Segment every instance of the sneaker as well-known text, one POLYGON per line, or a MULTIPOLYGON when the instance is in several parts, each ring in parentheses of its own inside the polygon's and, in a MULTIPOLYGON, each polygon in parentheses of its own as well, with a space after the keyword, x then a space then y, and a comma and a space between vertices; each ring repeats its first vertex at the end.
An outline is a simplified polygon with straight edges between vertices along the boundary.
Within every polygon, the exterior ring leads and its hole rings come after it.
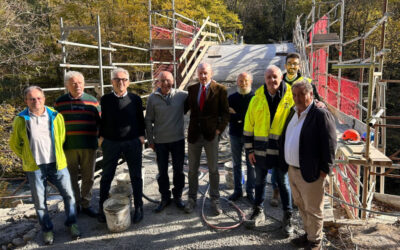
POLYGON ((286 233, 288 237, 293 233, 294 229, 292 223, 292 213, 285 210, 284 215, 282 220, 283 228, 284 233, 286 233))
POLYGON ((293 246, 299 248, 303 248, 307 246, 308 244, 307 234, 308 233, 304 234, 298 237, 293 239, 290 241, 293 246))
POLYGON ((218 199, 212 199, 211 202, 211 208, 213 212, 216 216, 220 215, 222 212, 222 210, 218 199))
POLYGON ((43 236, 44 244, 47 245, 52 245, 54 240, 54 236, 52 231, 47 231, 49 232, 43 232, 43 236))
POLYGON ((190 198, 189 199, 184 208, 184 211, 187 213, 192 213, 194 209, 196 206, 196 201, 190 198))
POLYGON ((243 197, 243 194, 241 193, 235 192, 227 198, 232 201, 237 201, 239 198, 243 197))
POLYGON ((69 228, 70 234, 72 239, 78 239, 81 235, 81 233, 80 232, 77 224, 72 224, 69 228))
POLYGON ((259 206, 255 206, 253 210, 253 212, 249 219, 248 221, 247 219, 245 226, 248 228, 252 228, 260 226, 260 224, 264 222, 265 220, 265 216, 263 208, 262 208, 259 206))

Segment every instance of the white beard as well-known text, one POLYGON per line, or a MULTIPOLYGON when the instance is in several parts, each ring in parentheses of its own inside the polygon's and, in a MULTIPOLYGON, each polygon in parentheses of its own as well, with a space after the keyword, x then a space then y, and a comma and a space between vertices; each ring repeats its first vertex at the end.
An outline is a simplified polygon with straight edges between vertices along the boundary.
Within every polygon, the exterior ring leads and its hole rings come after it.
POLYGON ((243 89, 239 87, 237 87, 237 92, 240 94, 245 95, 251 92, 251 86, 248 87, 244 89, 243 89))

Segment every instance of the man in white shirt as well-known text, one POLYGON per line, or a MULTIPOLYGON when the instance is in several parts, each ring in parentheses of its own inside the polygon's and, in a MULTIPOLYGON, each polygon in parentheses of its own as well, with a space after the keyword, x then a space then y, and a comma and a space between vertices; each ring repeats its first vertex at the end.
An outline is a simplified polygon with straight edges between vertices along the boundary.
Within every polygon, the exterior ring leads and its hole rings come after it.
POLYGON ((296 247, 306 247, 306 249, 321 249, 322 232, 323 222, 323 214, 324 182, 326 175, 330 173, 334 161, 336 145, 336 129, 334 117, 327 109, 317 107, 314 102, 312 85, 306 80, 293 84, 292 88, 293 98, 295 105, 286 122, 285 127, 285 131, 280 144, 281 169, 288 169, 289 180, 294 202, 297 205, 304 224, 305 234, 291 241, 296 247))

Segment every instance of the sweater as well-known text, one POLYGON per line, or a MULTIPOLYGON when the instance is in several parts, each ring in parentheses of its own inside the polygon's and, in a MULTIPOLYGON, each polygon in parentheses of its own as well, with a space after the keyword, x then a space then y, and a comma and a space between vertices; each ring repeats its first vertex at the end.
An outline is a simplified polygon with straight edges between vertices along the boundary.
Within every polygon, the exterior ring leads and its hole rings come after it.
POLYGON ((150 95, 147 102, 145 121, 147 137, 149 144, 158 143, 168 143, 178 141, 184 139, 184 104, 188 94, 186 91, 171 89, 171 91, 167 96, 163 96, 159 90, 158 90, 150 95))
POLYGON ((70 94, 66 94, 58 98, 55 103, 55 109, 63 115, 65 121, 66 131, 66 140, 64 146, 64 150, 75 149, 97 149, 97 135, 100 118, 100 107, 96 98, 84 92, 81 97, 77 99, 73 99, 70 94))
POLYGON ((254 92, 252 90, 250 93, 243 95, 237 92, 236 92, 232 94, 228 97, 229 107, 235 110, 236 114, 230 114, 229 130, 229 134, 231 135, 240 137, 243 136, 243 131, 244 121, 248 106, 252 97, 254 96, 254 92))
POLYGON ((145 129, 143 112, 142 101, 140 97, 132 93, 128 93, 125 97, 117 97, 114 93, 110 93, 103 96, 100 101, 102 113, 100 131, 100 136, 113 141, 121 141, 134 139, 145 135, 145 129))

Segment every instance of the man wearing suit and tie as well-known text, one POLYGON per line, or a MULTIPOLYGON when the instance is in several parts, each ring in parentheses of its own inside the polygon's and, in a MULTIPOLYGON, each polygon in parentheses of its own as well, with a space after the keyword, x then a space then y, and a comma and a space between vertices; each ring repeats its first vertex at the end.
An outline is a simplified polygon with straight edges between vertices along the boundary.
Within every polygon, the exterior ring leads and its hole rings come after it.
POLYGON ((188 131, 188 147, 189 169, 189 186, 188 201, 185 206, 185 213, 191 213, 196 205, 198 186, 198 172, 200 164, 200 158, 203 146, 206 153, 209 172, 211 207, 215 215, 222 213, 219 202, 219 183, 218 160, 218 137, 223 132, 229 121, 229 107, 226 88, 222 85, 212 80, 212 69, 210 64, 206 63, 199 64, 197 71, 199 82, 188 87, 188 97, 186 101, 186 109, 190 109, 190 121, 188 131))

